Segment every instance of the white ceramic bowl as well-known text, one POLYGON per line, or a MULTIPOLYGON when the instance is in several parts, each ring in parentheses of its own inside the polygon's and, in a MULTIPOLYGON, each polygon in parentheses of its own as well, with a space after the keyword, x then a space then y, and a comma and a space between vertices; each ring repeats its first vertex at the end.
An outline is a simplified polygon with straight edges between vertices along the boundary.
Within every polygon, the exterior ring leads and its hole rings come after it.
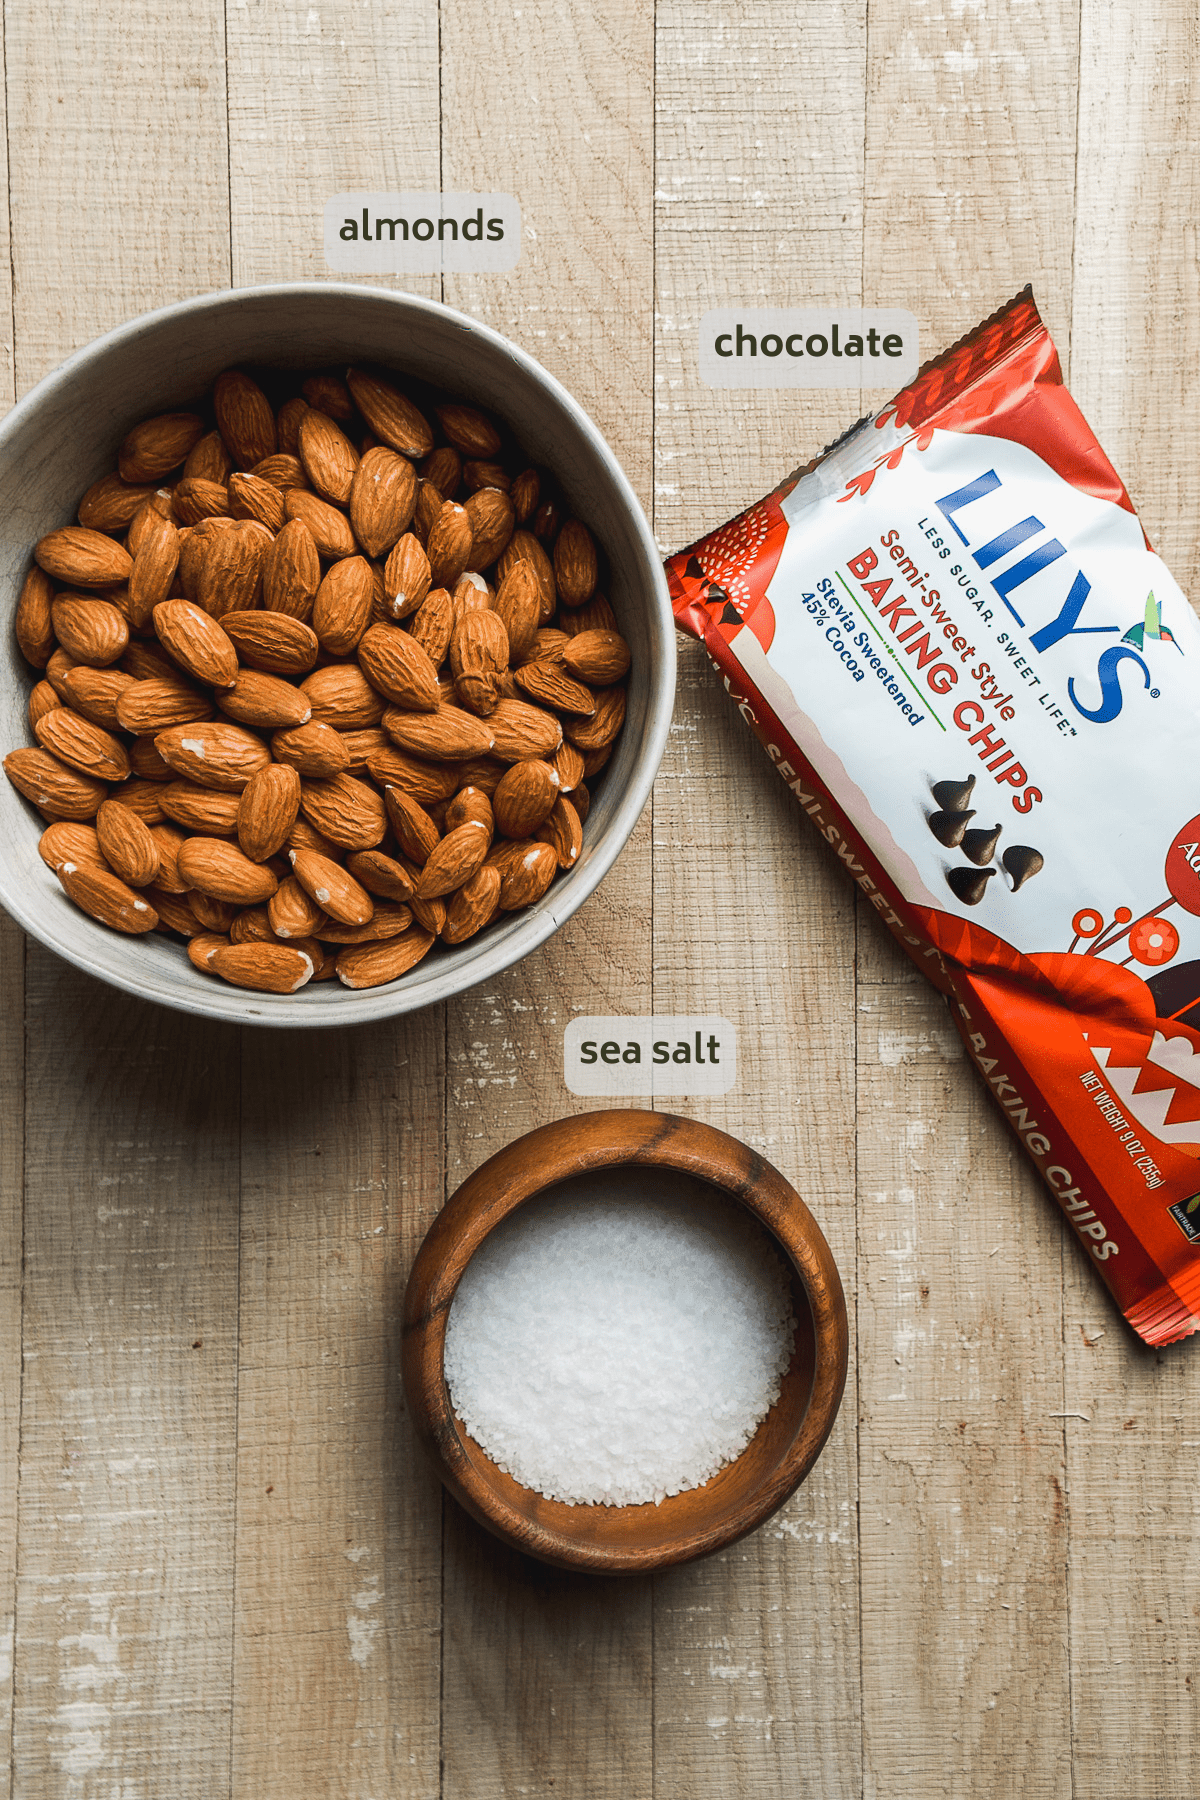
MULTIPOLYGON (((90 920, 71 903, 37 853, 41 819, 6 781, 0 781, 0 903, 32 936, 79 967, 127 991, 192 1013, 275 1026, 333 1026, 376 1019, 438 1002, 514 964, 550 936, 592 894, 628 839, 650 792, 670 724, 675 678, 674 630, 661 561, 640 506, 612 451, 581 408, 533 359, 482 324, 430 301, 353 284, 301 283, 218 292, 148 314, 104 335, 44 379, 0 424, 0 490, 6 499, 0 537, 0 591, 10 621, 36 540, 55 527, 71 522, 85 488, 115 465, 117 446, 138 419, 195 402, 224 368, 241 364, 303 369, 363 361, 424 379, 503 416, 533 461, 554 470, 573 509, 591 526, 609 561, 611 601, 632 651, 626 722, 617 749, 595 791, 579 860, 533 908, 509 916, 460 948, 434 950, 405 977, 379 988, 352 992, 336 981, 310 985, 293 996, 263 996, 199 974, 174 938, 121 936, 90 920)), ((33 679, 9 627, 3 634, 4 678, 0 685, 0 754, 31 741, 25 706, 33 679)))

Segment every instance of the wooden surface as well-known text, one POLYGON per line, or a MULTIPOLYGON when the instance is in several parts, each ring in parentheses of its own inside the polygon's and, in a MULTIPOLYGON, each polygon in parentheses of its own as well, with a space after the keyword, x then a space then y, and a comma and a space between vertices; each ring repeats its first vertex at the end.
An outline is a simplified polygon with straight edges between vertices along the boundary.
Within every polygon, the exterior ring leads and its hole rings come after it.
MULTIPOLYGON (((1191 1800, 1200 1787, 1199 1346, 1147 1352, 1123 1326, 964 1062, 943 1008, 861 907, 690 645, 683 646, 675 727, 651 808, 599 895, 523 966, 450 1006, 392 1026, 295 1038, 195 1024, 103 989, 0 927, 0 1794, 19 1800, 294 1800, 510 1800, 933 1800, 1191 1800), (584 1108, 562 1085, 562 1031, 576 1014, 723 1013, 739 1027, 739 1084, 722 1099, 676 1105, 762 1150, 804 1194, 833 1244, 852 1310, 851 1376, 838 1427, 808 1483, 764 1530, 713 1560, 648 1581, 577 1578, 509 1556, 460 1513, 417 1458, 398 1383, 397 1307, 416 1244, 447 1194, 492 1151, 530 1127, 584 1108)), ((151 306, 234 282, 322 276, 321 206, 344 187, 508 190, 524 207, 523 255, 511 274, 446 278, 443 298, 505 331, 564 381, 609 436, 669 551, 729 517, 852 420, 853 394, 708 391, 697 379, 696 326, 710 306, 843 302, 910 307, 934 350, 1031 279, 1083 404, 1177 576, 1200 599, 1198 27, 1185 0, 718 6, 691 0, 312 6, 305 0, 196 0, 187 8, 8 0, 4 28, 8 200, 0 278, 0 386, 9 399, 99 332, 151 306)))

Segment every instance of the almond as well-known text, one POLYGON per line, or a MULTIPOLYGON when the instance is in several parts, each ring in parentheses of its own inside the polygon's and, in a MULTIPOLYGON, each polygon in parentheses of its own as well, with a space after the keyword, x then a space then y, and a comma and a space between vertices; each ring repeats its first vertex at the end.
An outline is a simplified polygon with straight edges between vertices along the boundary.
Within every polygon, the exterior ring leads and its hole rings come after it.
POLYGON ((189 886, 212 896, 246 906, 267 900, 275 893, 278 883, 273 873, 263 865, 253 862, 237 847, 223 838, 199 836, 188 837, 178 852, 177 865, 179 875, 189 886))
POLYGON ((579 681, 595 686, 608 686, 621 680, 629 670, 631 659, 628 645, 623 637, 614 631, 592 629, 581 633, 570 639, 563 651, 563 664, 567 671, 579 681))
POLYGON ((531 662, 525 664, 515 672, 514 679, 517 686, 524 691, 533 702, 553 710, 590 717, 595 713, 595 701, 589 689, 566 674, 564 670, 548 662, 531 662))
MULTIPOLYGON (((51 711, 65 704, 53 685, 47 680, 40 680, 30 692, 27 711, 31 729, 36 729, 37 722, 51 711)), ((87 671, 93 674, 101 674, 106 672, 100 671, 87 671)), ((84 717, 91 716, 85 710, 84 717)), ((80 712, 84 709, 76 707, 80 712)))
POLYGON ((177 517, 182 525, 194 526, 214 517, 229 517, 229 499, 227 486, 199 477, 187 477, 180 481, 173 491, 173 501, 177 517))
POLYGON ((208 967, 230 983, 253 991, 285 994, 294 993, 312 979, 314 968, 313 958, 297 947, 281 944, 246 943, 215 949, 208 958, 208 967))
POLYGON ((558 778, 553 768, 541 760, 534 759, 516 763, 508 771, 497 786, 492 802, 496 830, 507 838, 520 839, 532 837, 550 815, 559 794, 558 778))
POLYGON ((183 479, 197 478, 211 481, 220 485, 227 485, 232 469, 232 462, 219 431, 212 431, 203 435, 189 452, 183 464, 183 479))
POLYGON ((34 733, 42 747, 82 774, 99 781, 124 781, 130 773, 130 764, 124 747, 116 737, 66 707, 60 707, 41 718, 34 733))
POLYGON ((541 627, 536 633, 532 647, 524 661, 530 662, 547 662, 560 669, 565 667, 564 656, 566 647, 571 641, 567 633, 555 628, 541 627))
POLYGON ((298 436, 299 456, 312 486, 321 497, 340 506, 348 505, 354 476, 359 460, 353 446, 335 421, 323 411, 311 409, 300 419, 298 436))
POLYGON ((502 464, 495 461, 471 460, 464 463, 462 469, 463 481, 470 495, 486 489, 497 489, 507 495, 510 485, 510 480, 502 464))
POLYGON ((276 762, 290 767, 301 775, 320 778, 337 775, 350 767, 350 757, 341 734, 322 722, 311 720, 302 726, 275 734, 271 740, 271 749, 276 762))
POLYGON ((266 609, 304 621, 311 620, 314 601, 321 579, 320 561, 316 544, 308 526, 301 518, 291 518, 282 528, 271 547, 264 554, 262 569, 263 604, 266 609))
POLYGON ((130 618, 135 628, 141 630, 149 624, 155 607, 168 600, 177 572, 182 549, 179 531, 172 522, 151 509, 140 535, 129 583, 130 618))
POLYGON ((415 536, 408 532, 398 540, 388 557, 384 571, 387 610, 392 619, 401 620, 416 612, 426 597, 432 584, 429 559, 415 536))
POLYGON ((339 734, 349 760, 346 766, 350 773, 362 775, 368 773, 369 760, 381 751, 390 748, 389 741, 380 727, 345 732, 339 734))
POLYGON ((495 486, 485 486, 470 495, 465 504, 472 528, 472 566, 481 570, 490 566, 502 553, 511 539, 516 523, 514 508, 508 495, 495 486))
POLYGON ((312 616, 312 627, 324 649, 332 655, 343 656, 353 651, 370 623, 373 592, 373 578, 370 564, 362 556, 354 555, 334 563, 321 582, 316 594, 312 616))
POLYGON ((598 559, 594 541, 587 527, 577 519, 571 518, 564 523, 555 542, 553 568, 558 597, 564 606, 573 607, 585 604, 593 595, 598 577, 598 559))
POLYGON ((416 459, 428 455, 433 446, 433 434, 429 424, 417 408, 389 383, 361 369, 352 368, 347 371, 347 385, 360 412, 373 433, 386 445, 405 456, 416 459))
POLYGON ((540 597, 539 624, 546 624, 553 614, 556 606, 556 592, 554 572, 544 548, 536 536, 526 530, 517 530, 496 564, 496 578, 501 583, 520 561, 528 562, 537 580, 540 597))
POLYGON ((229 930, 230 941, 235 944, 260 943, 270 943, 278 941, 270 923, 268 905, 259 905, 242 909, 237 914, 229 930))
POLYGON ((365 454, 354 474, 349 497, 350 520, 355 534, 367 556, 376 559, 386 555, 407 529, 412 518, 416 495, 416 478, 411 462, 384 446, 378 446, 365 454))
POLYGON ((254 773, 271 761, 270 753, 261 740, 248 730, 221 721, 176 726, 155 734, 155 745, 162 757, 176 773, 205 787, 219 791, 241 793, 254 773))
POLYGON ((269 536, 255 520, 240 520, 214 536, 208 546, 200 567, 196 596, 196 603, 218 621, 227 612, 246 610, 256 606, 260 591, 266 552, 270 546, 269 536))
POLYGON ((295 456, 298 449, 299 424, 308 408, 307 403, 303 398, 298 396, 285 402, 278 413, 277 426, 278 448, 279 453, 295 456))
POLYGON ((285 847, 299 811, 301 791, 300 777, 294 768, 272 763, 253 774, 242 792, 237 806, 236 825, 238 841, 243 852, 252 862, 260 863, 285 847))
POLYGON ((321 929, 321 941, 335 946, 384 941, 398 936, 409 928, 414 920, 410 906, 392 901, 385 901, 376 905, 372 919, 364 925, 353 926, 326 920, 321 929))
POLYGON ((179 559, 176 575, 178 585, 189 600, 197 601, 200 576, 204 561, 213 540, 220 532, 233 529, 237 522, 227 517, 206 518, 195 525, 180 527, 179 532, 179 559))
POLYGON ((412 863, 422 867, 438 843, 441 835, 436 824, 422 806, 400 787, 387 787, 383 793, 387 817, 400 849, 412 863))
MULTIPOLYGON (((256 478, 268 482, 282 493, 290 488, 307 488, 308 481, 298 455, 284 452, 281 441, 280 452, 263 460, 250 471, 256 478)), ((279 416, 281 426, 286 409, 285 405, 279 416)))
POLYGON ((399 978, 423 958, 435 941, 433 934, 414 924, 409 930, 382 943, 370 943, 348 947, 340 952, 336 964, 338 979, 349 988, 360 989, 383 985, 399 978))
POLYGON ((149 781, 166 783, 174 779, 174 773, 161 757, 155 747, 151 737, 137 737, 129 747, 130 764, 135 775, 149 781))
POLYGON ((528 468, 520 473, 513 481, 509 490, 518 525, 525 525, 536 511, 540 497, 540 478, 536 469, 528 468))
POLYGON ((120 532, 128 526, 154 490, 144 485, 131 485, 112 472, 92 484, 81 499, 77 514, 80 524, 86 528, 108 533, 120 532))
POLYGON ((376 847, 386 834, 387 820, 383 800, 376 789, 346 773, 325 780, 307 781, 302 784, 300 805, 305 817, 326 837, 341 848, 358 851, 376 847))
MULTIPOLYGON (((118 698, 132 683, 133 678, 113 667, 97 668, 78 663, 67 672, 62 681, 66 703, 85 718, 109 731, 121 730, 117 709, 118 698)), ((37 687, 54 689, 50 682, 41 682, 37 687)))
POLYGON ((45 678, 58 694, 63 704, 70 704, 67 680, 71 672, 79 666, 62 648, 55 650, 46 663, 45 678))
POLYGON ((285 506, 289 519, 298 519, 306 525, 321 556, 333 561, 356 554, 358 547, 349 523, 342 512, 316 495, 297 489, 289 489, 285 494, 285 506))
POLYGON ((76 864, 67 860, 54 871, 68 896, 87 914, 110 928, 129 935, 141 935, 155 929, 159 922, 158 915, 150 903, 113 873, 90 864, 76 864))
POLYGON ((107 800, 100 807, 96 817, 96 835, 103 856, 114 872, 131 887, 142 887, 158 879, 161 861, 160 852, 148 825, 134 812, 116 800, 107 800))
POLYGON ((52 623, 60 645, 75 661, 96 667, 108 666, 120 658, 129 643, 129 625, 117 607, 104 600, 71 596, 55 599, 51 608, 52 623))
POLYGON ((454 607, 450 592, 443 588, 431 590, 413 617, 409 630, 414 641, 421 644, 436 672, 444 661, 448 651, 454 624, 454 607))
MULTIPOLYGON (((414 891, 413 880, 399 862, 377 850, 369 850, 348 855, 346 861, 347 870, 371 894, 399 902, 408 902, 414 891)), ((64 827, 51 829, 83 830, 87 827, 64 827)))
MULTIPOLYGON (((168 822, 148 822, 148 828, 158 850, 160 859, 159 871, 154 885, 163 893, 180 894, 186 891, 186 885, 178 874, 177 861, 179 849, 186 840, 185 834, 176 824, 168 822)), ((125 804, 125 796, 123 792, 121 804, 125 804)))
POLYGON ((517 560, 502 576, 491 611, 504 623, 509 639, 511 660, 514 665, 520 664, 533 644, 540 622, 541 592, 533 565, 526 560, 517 560))
POLYGON ((454 628, 449 649, 450 669, 456 679, 473 674, 497 674, 507 669, 510 655, 509 635, 504 621, 497 612, 489 610, 474 610, 464 614, 454 628))
POLYGON ((460 403, 453 403, 436 407, 436 413, 445 435, 452 445, 466 457, 477 459, 495 457, 502 447, 502 440, 489 418, 479 409, 460 403))
MULTIPOLYGON (((591 779, 605 767, 611 756, 613 745, 609 743, 598 749, 586 751, 584 755, 584 774, 586 778, 591 779)), ((582 784, 576 794, 582 794, 583 790, 582 784)))
POLYGON ((60 820, 48 826, 39 839, 38 850, 43 861, 54 871, 67 860, 79 864, 89 864, 102 868, 106 866, 96 830, 89 824, 60 820))
POLYGON ((313 850, 298 848, 289 853, 296 878, 304 889, 331 918, 350 925, 364 924, 373 916, 374 906, 369 893, 339 864, 313 850))
POLYGON ((254 473, 238 473, 231 474, 228 481, 229 510, 233 518, 246 518, 258 520, 275 536, 282 528, 287 517, 281 489, 254 473))
POLYGON ((295 876, 291 875, 285 878, 268 904, 268 921, 276 936, 284 939, 308 937, 329 923, 324 911, 303 888, 295 876))
POLYGON ((394 786, 400 787, 423 805, 438 804, 454 794, 459 784, 459 765, 455 762, 433 762, 409 755, 389 743, 384 748, 373 752, 368 758, 367 767, 371 776, 381 787, 394 786))
POLYGON ((169 929, 189 940, 201 934, 201 927, 186 897, 166 892, 158 885, 152 884, 143 891, 145 899, 157 910, 160 931, 169 929))
POLYGON ((308 378, 303 382, 301 390, 304 399, 310 407, 315 408, 344 425, 354 418, 354 402, 345 384, 335 376, 328 374, 319 374, 308 378))
POLYGON ((200 926, 205 932, 227 934, 233 923, 240 909, 231 902, 217 899, 196 889, 188 890, 187 902, 200 926))
POLYGON ((366 632, 358 646, 358 660, 370 684, 387 698, 406 710, 417 712, 435 712, 439 704, 437 671, 426 652, 411 634, 399 628, 378 622, 366 632))
POLYGON ((426 860, 415 891, 419 899, 441 898, 456 891, 472 878, 483 863, 490 847, 490 833, 482 824, 467 822, 449 832, 434 848, 426 860))
POLYGON ((542 500, 534 514, 530 528, 534 535, 544 544, 552 544, 562 526, 565 516, 564 510, 555 496, 548 496, 542 500))
POLYGON ((252 669, 240 670, 232 685, 215 696, 220 710, 242 724, 267 730, 289 729, 303 725, 311 719, 311 707, 306 697, 297 687, 280 677, 252 669))
POLYGON ((380 725, 386 704, 355 664, 344 664, 315 669, 300 686, 311 706, 314 721, 332 726, 336 729, 362 729, 380 725))
POLYGON ((238 675, 238 652, 227 634, 208 612, 186 600, 163 601, 153 608, 153 624, 156 635, 174 661, 198 681, 222 688, 230 687, 238 675))
POLYGON ((119 664, 120 669, 137 680, 162 679, 178 681, 178 670, 157 642, 141 641, 132 641, 119 664))
POLYGON ((487 721, 493 735, 495 757, 512 764, 533 759, 546 760, 554 755, 562 741, 563 731, 557 717, 539 708, 518 700, 502 699, 487 721))
POLYGON ((617 620, 607 599, 602 594, 596 594, 586 605, 573 611, 568 610, 560 615, 559 624, 568 637, 574 637, 593 630, 603 630, 618 633, 617 620))
POLYGON ((597 690, 594 695, 595 711, 590 719, 569 718, 563 732, 585 754, 585 767, 588 753, 605 749, 613 743, 624 722, 626 706, 625 688, 619 685, 597 690))
POLYGON ((192 964, 203 972, 212 973, 211 958, 216 949, 227 947, 230 941, 227 935, 213 932, 200 932, 189 940, 187 947, 187 955, 192 964))
POLYGON ((170 727, 211 719, 214 710, 205 696, 181 681, 152 678, 135 682, 121 693, 117 701, 117 713, 122 729, 141 735, 154 735, 170 727))
POLYGON ((70 820, 88 820, 93 818, 108 792, 106 785, 71 768, 44 749, 22 748, 9 753, 4 759, 4 770, 11 784, 47 816, 70 820))
MULTIPOLYGON (((208 788, 187 780, 176 780, 157 788, 158 803, 163 817, 188 830, 211 836, 232 836, 236 831, 240 794, 208 788)), ((122 801, 127 800, 127 793, 122 790, 122 801)))
POLYGON ((226 614, 221 621, 221 628, 233 644, 237 657, 247 666, 280 675, 303 675, 313 668, 319 654, 319 641, 314 631, 301 620, 280 611, 253 610, 226 614))
POLYGON ((548 818, 534 833, 536 838, 547 843, 555 852, 559 869, 565 870, 571 867, 578 859, 582 846, 582 822, 572 802, 560 794, 548 818))
POLYGON ((14 622, 16 637, 23 655, 33 667, 44 670, 57 645, 51 612, 54 589, 50 576, 35 564, 26 576, 18 602, 14 622))
POLYGON ((499 870, 485 865, 454 894, 447 907, 446 917, 441 933, 442 940, 451 945, 464 942, 488 924, 498 911, 501 887, 501 876, 499 870))
POLYGON ((458 452, 450 445, 437 447, 421 464, 418 472, 422 480, 438 490, 444 499, 454 499, 462 480, 462 460, 458 452))
POLYGON ((565 794, 576 789, 583 778, 583 754, 566 739, 549 761, 559 777, 560 791, 565 794))
POLYGON ((418 482, 411 530, 422 546, 427 548, 430 534, 446 502, 444 496, 431 483, 422 480, 418 482))
POLYGON ((465 790, 468 786, 477 788, 487 797, 491 797, 506 771, 506 764, 493 757, 488 756, 464 761, 457 765, 458 784, 459 790, 465 790))
POLYGON ((426 545, 426 554, 430 565, 432 586, 452 588, 471 562, 473 539, 471 517, 467 508, 452 501, 444 501, 430 531, 426 545))
POLYGON ((491 799, 481 788, 465 785, 445 808, 445 830, 451 831, 466 823, 474 823, 485 827, 490 843, 494 830, 494 817, 491 799))
POLYGON ((275 451, 277 441, 274 416, 266 396, 253 380, 237 369, 219 375, 214 387, 213 402, 218 428, 235 462, 248 470, 275 451))
POLYGON ((454 706, 442 705, 433 713, 406 713, 393 709, 383 714, 382 725, 395 745, 411 754, 435 761, 452 761, 485 755, 493 746, 495 738, 487 723, 454 706))
POLYGON ((204 435, 204 422, 197 414, 182 412, 155 416, 133 427, 122 444, 117 457, 121 480, 131 483, 154 483, 182 464, 204 435))
POLYGON ((544 895, 559 869, 555 850, 549 844, 525 842, 512 846, 516 854, 499 865, 501 879, 499 910, 514 911, 535 903, 544 895))
POLYGON ((132 778, 121 784, 120 795, 121 803, 134 812, 149 826, 162 822, 165 816, 161 804, 161 794, 164 784, 139 778, 132 778))

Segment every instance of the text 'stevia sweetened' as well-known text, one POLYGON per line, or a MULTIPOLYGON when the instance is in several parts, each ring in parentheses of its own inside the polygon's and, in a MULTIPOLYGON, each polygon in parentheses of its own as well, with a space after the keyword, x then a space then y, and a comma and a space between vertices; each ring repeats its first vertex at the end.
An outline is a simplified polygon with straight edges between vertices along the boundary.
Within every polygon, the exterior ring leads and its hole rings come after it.
POLYGON ((1181 591, 1147 542, 1127 492, 1063 385, 1056 352, 1028 290, 933 363, 895 400, 749 511, 667 563, 677 622, 702 640, 777 768, 890 928, 944 992, 972 1057, 1132 1326, 1150 1343, 1172 1342, 1200 1326, 1200 630, 1181 591))

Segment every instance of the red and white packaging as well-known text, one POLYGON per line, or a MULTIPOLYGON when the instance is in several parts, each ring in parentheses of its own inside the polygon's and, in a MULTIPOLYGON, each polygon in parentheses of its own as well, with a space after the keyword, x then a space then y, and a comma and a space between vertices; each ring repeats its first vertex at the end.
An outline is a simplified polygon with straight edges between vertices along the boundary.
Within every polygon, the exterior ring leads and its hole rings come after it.
POLYGON ((1148 544, 1126 490, 1064 386, 1054 346, 1028 290, 920 372, 909 388, 757 505, 666 564, 677 623, 703 641, 729 692, 804 808, 893 933, 944 993, 972 1058, 1126 1317, 1147 1343, 1167 1343, 1200 1329, 1200 629, 1182 592, 1148 544))

